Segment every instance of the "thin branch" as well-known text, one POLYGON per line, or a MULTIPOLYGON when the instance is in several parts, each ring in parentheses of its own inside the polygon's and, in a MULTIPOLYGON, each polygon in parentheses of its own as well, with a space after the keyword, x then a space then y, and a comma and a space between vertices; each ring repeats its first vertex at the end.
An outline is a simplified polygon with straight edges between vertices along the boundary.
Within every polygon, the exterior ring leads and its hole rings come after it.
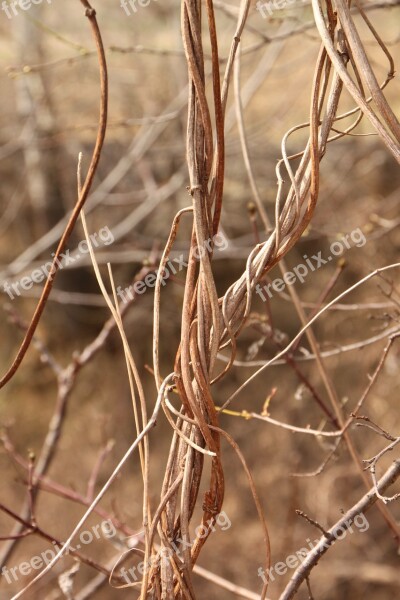
MULTIPOLYGON (((297 568, 290 581, 278 600, 290 600, 294 597, 302 583, 308 578, 312 570, 323 556, 341 535, 350 527, 357 515, 363 514, 379 500, 374 486, 368 493, 361 498, 359 502, 346 512, 341 519, 336 522, 327 532, 329 536, 328 539, 324 536, 307 555, 302 564, 297 568)), ((397 480, 400 475, 400 460, 393 463, 382 477, 377 484, 378 493, 382 494, 388 487, 397 480)))

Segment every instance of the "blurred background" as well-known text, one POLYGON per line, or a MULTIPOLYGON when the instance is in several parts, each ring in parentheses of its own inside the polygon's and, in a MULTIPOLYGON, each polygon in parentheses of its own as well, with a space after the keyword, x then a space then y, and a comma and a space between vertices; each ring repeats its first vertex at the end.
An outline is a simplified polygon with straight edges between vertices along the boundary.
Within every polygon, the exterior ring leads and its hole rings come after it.
MULTIPOLYGON (((89 165, 98 123, 99 79, 94 42, 80 2, 50 1, 0 12, 0 80, 2 104, 0 116, 0 281, 1 285, 0 360, 2 374, 10 365, 44 284, 39 282, 10 296, 6 289, 50 261, 75 200, 78 152, 83 152, 83 169, 89 165)), ((126 288, 145 270, 155 271, 176 212, 189 203, 185 157, 187 72, 180 34, 180 4, 170 0, 151 0, 147 7, 106 1, 95 4, 108 60, 110 91, 109 122, 104 150, 86 211, 90 232, 111 231, 113 243, 100 243, 95 253, 106 275, 106 263, 111 262, 116 285, 126 288)), ((308 315, 374 269, 397 261, 400 244, 400 170, 364 120, 354 133, 329 145, 321 167, 321 191, 315 219, 286 260, 289 270, 319 251, 327 258, 331 244, 359 227, 367 243, 352 247, 294 285, 308 315)), ((59 373, 94 341, 109 317, 88 256, 77 249, 85 234, 79 221, 69 244, 71 264, 60 272, 31 350, 19 371, 0 396, 0 421, 2 432, 0 503, 19 514, 26 506, 30 451, 39 458, 62 394, 59 373)), ((84 511, 83 504, 94 490, 98 491, 136 435, 122 344, 115 330, 79 371, 62 409, 61 433, 38 492, 35 514, 41 528, 60 541, 67 537, 84 511)), ((294 513, 298 508, 328 528, 366 491, 343 443, 320 474, 310 477, 292 476, 317 471, 332 450, 332 442, 283 430, 261 420, 224 413, 220 423, 235 438, 248 462, 265 510, 271 538, 273 565, 317 538, 320 532, 294 513)), ((298 2, 273 10, 265 19, 253 4, 242 40, 241 93, 251 161, 265 208, 272 221, 277 187, 275 169, 283 134, 294 125, 307 122, 314 69, 320 45, 308 2, 298 2)), ((314 330, 339 399, 348 415, 366 388, 390 333, 399 325, 399 276, 395 269, 364 284, 316 322, 314 330)), ((317 600, 362 599, 387 600, 400 597, 399 560, 396 545, 377 508, 368 513, 369 530, 346 535, 320 562, 310 579, 317 600)), ((229 446, 223 448, 227 494, 224 507, 232 526, 210 536, 198 564, 240 586, 259 593, 262 535, 244 471, 229 446)), ((301 427, 319 428, 327 419, 314 397, 330 404, 306 339, 302 338, 294 367, 285 361, 262 372, 231 404, 232 411, 261 413, 269 396, 268 411, 272 418, 301 427)), ((227 163, 222 222, 227 248, 215 253, 214 271, 220 295, 241 275, 254 244, 266 237, 260 220, 251 209, 252 196, 242 158, 231 87, 226 120, 227 163)), ((286 289, 266 303, 255 295, 250 319, 239 340, 238 365, 214 388, 214 400, 219 406, 264 362, 297 333, 301 325, 286 289)), ((150 411, 157 394, 151 372, 153 289, 149 288, 132 302, 124 319, 131 347, 141 375, 150 411)), ((399 346, 396 341, 362 412, 393 435, 399 435, 399 346)), ((141 531, 142 489, 137 454, 131 459, 101 504, 102 510, 127 526, 122 535, 141 531)), ((94 569, 82 563, 74 579, 74 595, 68 597, 57 580, 74 562, 67 556, 25 597, 49 600, 92 597, 99 600, 138 597, 135 590, 109 588, 107 581, 89 595, 86 586, 98 576, 94 569)), ((161 351, 163 376, 171 372, 179 341, 184 271, 169 279, 161 294, 161 351)), ((399 66, 399 2, 366 3, 369 17, 399 66)), ((163 416, 151 434, 151 503, 156 507, 172 433, 163 416)), ((9 569, 43 552, 50 544, 32 533, 13 544, 0 542, 0 561, 9 569)), ((225 68, 240 3, 215 1, 222 72, 225 68)), ((383 83, 389 70, 387 58, 361 20, 357 21, 378 80, 383 83)), ((362 460, 374 456, 387 442, 368 428, 353 429, 352 438, 362 460)), ((119 553, 115 540, 100 539, 85 548, 83 552, 110 569, 119 553)), ((195 582, 199 600, 241 598, 196 575, 195 582)), ((18 581, 0 580, 0 599, 8 600, 33 577, 19 575, 18 581)), ((184 218, 172 256, 186 255, 191 223, 184 218)), ((385 92, 396 114, 400 115, 400 85, 397 73, 385 92)), ((292 575, 290 571, 271 582, 268 598, 277 599, 292 575)), ((301 152, 308 134, 305 128, 289 138, 289 152, 301 152)), ((10 536, 16 521, 0 511, 0 538, 10 536)), ((352 102, 344 93, 340 110, 352 108, 352 102)), ((399 503, 389 506, 395 518, 400 519, 399 503)), ((205 34, 206 65, 210 66, 208 38, 205 34)), ((92 515, 89 526, 101 522, 101 515, 92 515)), ((269 281, 281 276, 277 267, 269 275, 269 281)), ((395 458, 393 454, 382 461, 381 470, 395 458)), ((297 598, 309 598, 303 587, 297 598)), ((342 131, 352 120, 339 123, 342 131)))

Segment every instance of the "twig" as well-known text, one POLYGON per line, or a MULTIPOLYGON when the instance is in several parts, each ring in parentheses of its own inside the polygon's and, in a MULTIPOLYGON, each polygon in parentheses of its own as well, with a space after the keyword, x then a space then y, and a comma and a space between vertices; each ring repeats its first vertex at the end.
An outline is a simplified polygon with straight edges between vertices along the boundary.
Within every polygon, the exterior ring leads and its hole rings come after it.
MULTIPOLYGON (((294 597, 303 581, 307 578, 320 559, 336 541, 340 535, 350 527, 357 515, 365 513, 378 499, 374 486, 367 494, 362 497, 360 501, 347 511, 343 517, 338 521, 327 532, 330 538, 323 537, 307 555, 302 564, 297 568, 290 581, 278 600, 290 600, 294 597)), ((400 475, 400 459, 392 464, 377 484, 377 489, 378 493, 384 492, 400 475)))
POLYGON ((90 191, 100 158, 105 136, 107 124, 108 96, 108 85, 107 66, 102 39, 96 18, 96 14, 87 0, 80 0, 86 10, 86 15, 90 22, 97 48, 100 70, 101 92, 100 115, 100 123, 96 143, 86 179, 83 188, 56 250, 52 265, 51 271, 47 279, 41 296, 24 339, 11 366, 0 381, 0 389, 15 375, 29 347, 45 307, 53 285, 54 280, 59 268, 59 259, 65 248, 90 191))

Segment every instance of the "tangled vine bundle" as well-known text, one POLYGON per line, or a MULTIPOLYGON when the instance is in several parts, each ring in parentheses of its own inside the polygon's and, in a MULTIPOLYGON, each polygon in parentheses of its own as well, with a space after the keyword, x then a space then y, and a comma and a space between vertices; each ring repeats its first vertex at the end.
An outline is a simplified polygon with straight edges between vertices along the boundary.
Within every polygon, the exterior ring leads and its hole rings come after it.
MULTIPOLYGON (((25 587, 26 591, 63 556, 77 531, 96 507, 132 453, 139 450, 143 481, 143 534, 140 548, 126 549, 110 574, 118 587, 135 588, 142 598, 193 600, 197 597, 193 576, 200 553, 206 552, 207 541, 224 506, 224 447, 232 449, 246 475, 259 517, 265 573, 271 568, 270 541, 262 504, 244 457, 229 431, 222 429, 219 416, 261 371, 286 355, 306 334, 332 406, 326 410, 332 426, 331 437, 344 441, 355 463, 361 464, 348 432, 358 412, 346 418, 323 362, 311 325, 327 306, 308 318, 293 286, 288 289, 302 326, 298 334, 219 406, 213 390, 232 373, 237 360, 237 341, 250 320, 255 290, 276 264, 285 273, 285 257, 312 223, 318 201, 321 180, 320 164, 331 144, 354 133, 362 120, 368 120, 389 154, 400 164, 400 124, 384 93, 396 73, 393 59, 359 0, 351 4, 342 0, 312 0, 312 12, 320 43, 310 93, 308 121, 292 127, 282 138, 281 156, 276 165, 277 187, 273 219, 268 215, 252 169, 245 128, 240 75, 241 43, 251 6, 250 0, 242 0, 227 61, 223 63, 219 54, 219 37, 213 0, 181 0, 181 30, 188 80, 186 146, 187 178, 187 206, 177 211, 157 269, 154 296, 152 355, 157 401, 150 417, 139 371, 129 348, 123 318, 128 306, 118 305, 112 272, 109 267, 111 293, 107 292, 92 247, 90 251, 96 275, 112 315, 98 341, 77 358, 64 380, 70 394, 77 372, 91 359, 113 327, 119 330, 123 343, 135 411, 137 438, 91 504, 75 530, 53 561, 25 587), (257 242, 247 257, 243 273, 219 296, 213 261, 215 253, 214 242, 223 221, 226 156, 226 114, 229 95, 234 99, 241 151, 253 199, 253 207, 265 229, 265 241, 257 242), (169 374, 165 377, 159 354, 162 344, 163 278, 182 223, 190 223, 191 231, 180 318, 180 340, 169 374), (150 480, 151 463, 148 436, 162 408, 170 425, 171 441, 158 505, 151 499, 150 480), (379 82, 362 39, 355 15, 372 34, 387 60, 387 77, 379 82), (136 553, 147 567, 140 582, 124 583, 118 575, 119 566, 136 553), (308 136, 302 151, 291 155, 288 149, 289 138, 299 132, 308 136), (342 96, 351 97, 354 106, 348 110, 341 109, 342 96), (352 124, 342 127, 342 122, 353 118, 352 124), (210 47, 211 62, 205 57, 210 47)), ((101 17, 87 0, 81 0, 96 43, 101 85, 100 119, 97 140, 87 175, 81 184, 81 160, 78 169, 78 198, 54 256, 52 268, 17 355, 0 382, 1 388, 13 378, 34 338, 59 268, 59 262, 81 213, 89 246, 90 238, 83 211, 95 178, 107 130, 108 86, 106 53, 103 46, 101 17)), ((360 511, 373 504, 400 473, 398 461, 381 481, 373 480, 360 468, 367 490, 374 484, 376 493, 362 498, 360 511)), ((280 596, 281 600, 292 598, 317 562, 323 550, 298 569, 280 596)), ((384 501, 378 507, 396 540, 400 541, 400 529, 384 501)), ((32 477, 35 486, 51 461, 51 451, 42 465, 33 468, 32 477)), ((267 598, 268 577, 258 597, 267 598)))

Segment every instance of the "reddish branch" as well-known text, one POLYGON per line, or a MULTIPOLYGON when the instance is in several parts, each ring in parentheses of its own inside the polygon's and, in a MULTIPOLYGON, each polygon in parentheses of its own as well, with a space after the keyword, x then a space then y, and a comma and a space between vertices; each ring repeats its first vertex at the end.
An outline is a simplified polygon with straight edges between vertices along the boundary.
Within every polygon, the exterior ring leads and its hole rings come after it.
POLYGON ((30 345, 52 289, 55 277, 59 269, 59 260, 66 246, 74 228, 80 213, 88 197, 100 159, 106 132, 108 104, 108 80, 106 59, 101 35, 94 10, 86 0, 80 0, 86 10, 86 15, 90 22, 97 49, 100 71, 100 119, 98 132, 94 150, 88 172, 81 192, 56 250, 49 275, 47 279, 37 306, 23 341, 12 364, 0 381, 0 390, 15 375, 30 345))

